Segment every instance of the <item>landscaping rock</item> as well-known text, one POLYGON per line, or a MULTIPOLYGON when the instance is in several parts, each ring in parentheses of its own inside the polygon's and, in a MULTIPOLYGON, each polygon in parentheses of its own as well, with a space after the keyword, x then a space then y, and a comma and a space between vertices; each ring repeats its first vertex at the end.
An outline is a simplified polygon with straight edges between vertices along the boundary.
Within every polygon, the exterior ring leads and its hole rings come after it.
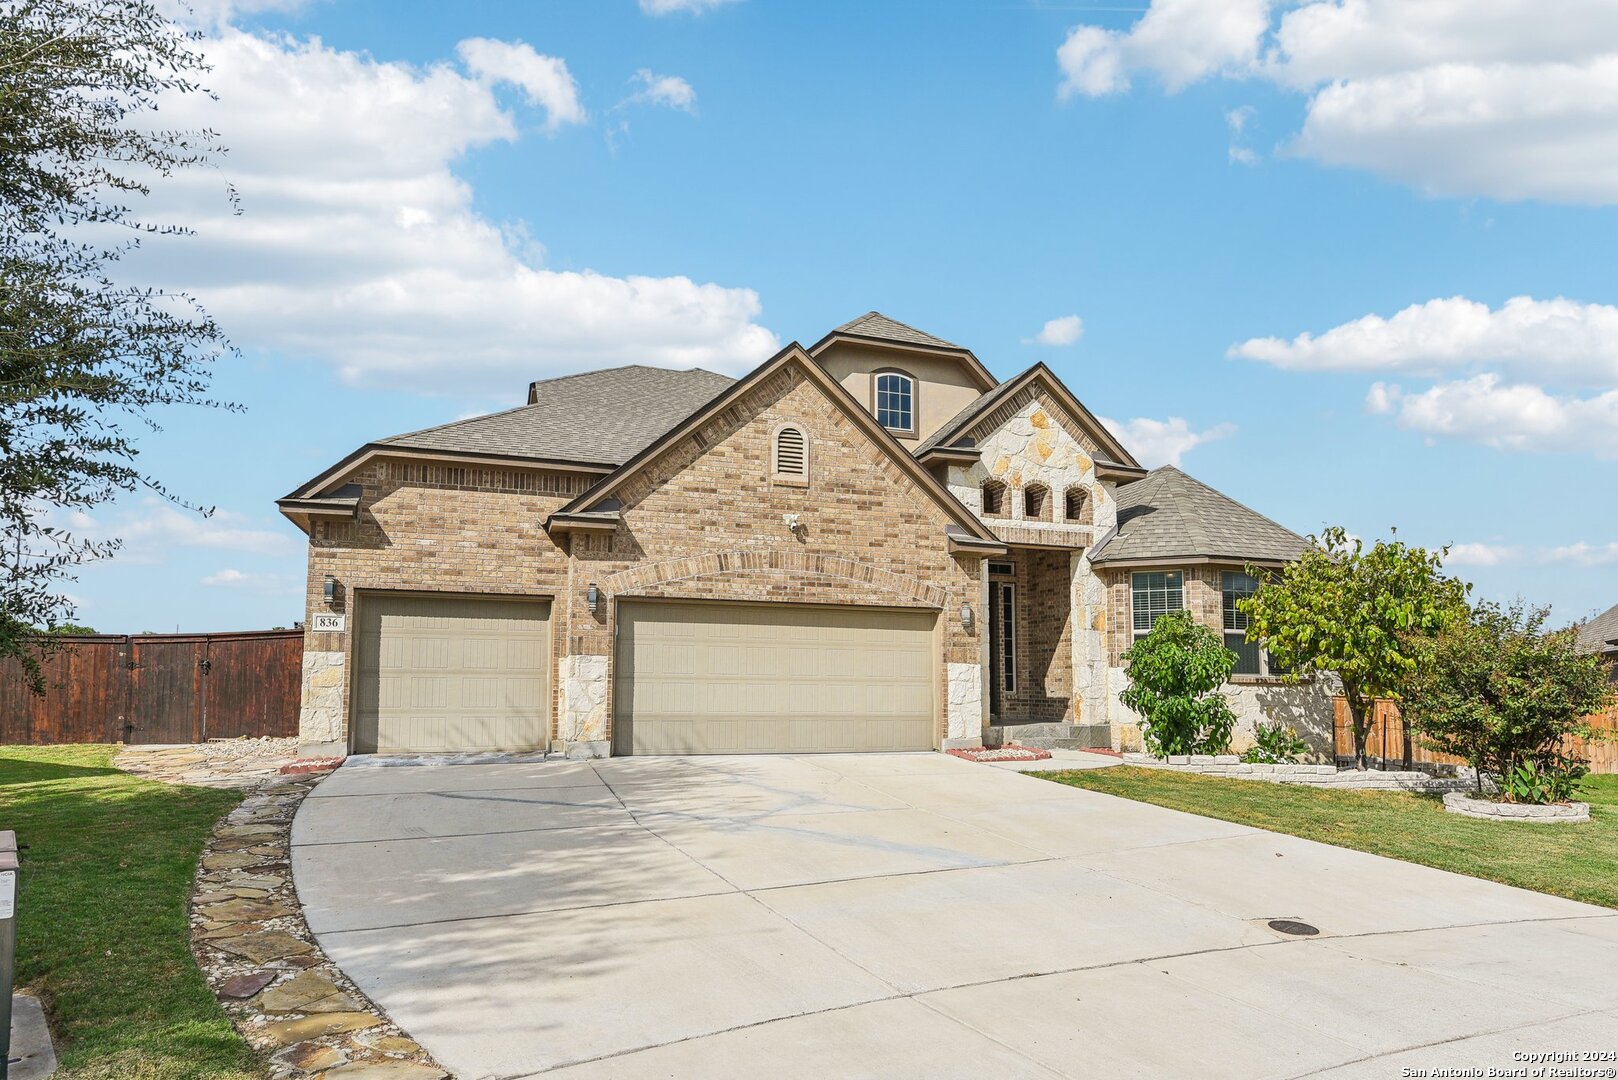
POLYGON ((321 1075, 332 1080, 441 1080, 448 1075, 443 1069, 411 1062, 389 1061, 356 1063, 329 1070, 321 1075))
POLYGON ((275 971, 256 971, 231 977, 220 984, 218 991, 219 996, 241 999, 252 997, 278 977, 275 971))
POLYGON ((222 922, 266 921, 292 914, 292 909, 283 904, 243 899, 232 899, 210 905, 207 910, 208 918, 222 922))
POLYGON ((305 1006, 340 993, 340 988, 328 978, 314 971, 305 971, 263 993, 254 1004, 267 1013, 285 1013, 301 1011, 305 1006))
POLYGON ((272 1062, 287 1066, 298 1071, 313 1072, 344 1064, 347 1060, 343 1053, 334 1047, 318 1043, 305 1042, 296 1044, 272 1056, 272 1062))
POLYGON ((287 1045, 327 1035, 347 1032, 376 1026, 384 1022, 380 1018, 366 1012, 341 1012, 300 1017, 296 1019, 272 1022, 263 1029, 263 1034, 277 1045, 287 1045))
POLYGON ((258 963, 310 952, 313 946, 283 931, 271 930, 239 937, 215 939, 209 942, 215 947, 258 963))

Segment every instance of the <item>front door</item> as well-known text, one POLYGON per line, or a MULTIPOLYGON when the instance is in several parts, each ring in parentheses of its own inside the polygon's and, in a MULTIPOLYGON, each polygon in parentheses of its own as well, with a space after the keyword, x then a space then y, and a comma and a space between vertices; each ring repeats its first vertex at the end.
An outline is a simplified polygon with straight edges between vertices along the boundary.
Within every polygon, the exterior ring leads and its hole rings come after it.
POLYGON ((1010 581, 991 580, 989 586, 989 606, 990 702, 991 722, 1002 722, 1005 712, 1005 699, 1016 691, 1016 585, 1010 581))

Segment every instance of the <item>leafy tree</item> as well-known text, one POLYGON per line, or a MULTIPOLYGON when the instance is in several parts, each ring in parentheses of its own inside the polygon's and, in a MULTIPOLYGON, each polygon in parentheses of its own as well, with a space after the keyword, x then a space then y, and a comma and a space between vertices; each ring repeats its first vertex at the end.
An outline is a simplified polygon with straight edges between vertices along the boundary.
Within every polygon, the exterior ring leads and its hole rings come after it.
POLYGON ((1375 542, 1368 550, 1339 527, 1330 527, 1312 541, 1301 557, 1239 604, 1249 619, 1248 640, 1260 640, 1291 680, 1313 672, 1330 672, 1340 681, 1352 721, 1357 769, 1367 768, 1366 737, 1376 698, 1400 698, 1405 682, 1416 672, 1418 643, 1464 616, 1468 586, 1440 572, 1446 549, 1431 551, 1392 540, 1375 542))
POLYGON ((1519 602, 1507 608, 1485 602, 1469 615, 1421 644, 1422 660, 1406 689, 1401 711, 1406 723, 1437 750, 1465 758, 1481 776, 1488 774, 1510 798, 1515 793, 1526 801, 1551 801, 1569 788, 1558 779, 1582 776, 1584 763, 1566 749, 1568 735, 1594 736, 1582 719, 1610 706, 1613 695, 1600 657, 1578 652, 1576 630, 1545 632, 1548 608, 1527 608, 1519 602))
POLYGON ((210 363, 229 348, 219 328, 191 298, 118 279, 118 262, 138 245, 141 234, 184 234, 185 228, 142 220, 128 205, 175 171, 208 165, 219 151, 213 133, 163 130, 149 121, 162 95, 200 92, 196 79, 206 67, 191 35, 173 23, 149 0, 0 0, 0 523, 0 659, 16 658, 35 692, 43 691, 36 626, 49 633, 73 616, 73 606, 57 586, 83 561, 107 555, 117 543, 77 538, 58 523, 59 511, 88 509, 141 486, 169 494, 139 467, 131 427, 156 428, 154 409, 175 404, 218 405, 206 395, 210 363))
POLYGON ((1120 694, 1120 701, 1143 717, 1142 734, 1146 747, 1157 755, 1225 752, 1236 718, 1221 690, 1238 660, 1216 631, 1195 622, 1189 611, 1176 611, 1158 617, 1150 632, 1123 655, 1130 686, 1120 694))

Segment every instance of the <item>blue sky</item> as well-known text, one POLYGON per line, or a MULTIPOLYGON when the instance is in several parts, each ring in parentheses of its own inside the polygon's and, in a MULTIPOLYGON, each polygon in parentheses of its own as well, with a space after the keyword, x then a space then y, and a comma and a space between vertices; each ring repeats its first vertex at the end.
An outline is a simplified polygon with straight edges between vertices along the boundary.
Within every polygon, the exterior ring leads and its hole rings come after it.
POLYGON ((150 278, 197 292, 244 353, 218 370, 218 393, 248 406, 245 414, 174 412, 142 443, 144 464, 185 498, 220 508, 201 524, 149 497, 131 497, 77 525, 127 539, 125 553, 71 583, 83 621, 105 631, 246 629, 302 619, 303 539, 272 501, 366 440, 522 402, 529 379, 629 361, 743 371, 789 340, 809 341, 871 308, 972 348, 1001 377, 1043 359, 1150 464, 1169 461, 1302 533, 1339 523, 1358 535, 1458 546, 1452 565, 1486 596, 1551 603, 1565 622, 1618 602, 1618 518, 1612 499, 1618 420, 1618 21, 1603 3, 1574 3, 1555 21, 1511 0, 1480 21, 1458 2, 1175 0, 1145 5, 910 4, 616 0, 574 4, 274 3, 209 8, 204 43, 219 101, 175 101, 166 118, 216 127, 231 150, 216 169, 182 178, 154 197, 152 212, 196 222, 198 236, 149 247, 135 266, 150 278), (1077 316, 1081 331, 1045 335, 1047 322, 1077 316), (243 214, 230 215, 225 182, 240 191, 243 214))

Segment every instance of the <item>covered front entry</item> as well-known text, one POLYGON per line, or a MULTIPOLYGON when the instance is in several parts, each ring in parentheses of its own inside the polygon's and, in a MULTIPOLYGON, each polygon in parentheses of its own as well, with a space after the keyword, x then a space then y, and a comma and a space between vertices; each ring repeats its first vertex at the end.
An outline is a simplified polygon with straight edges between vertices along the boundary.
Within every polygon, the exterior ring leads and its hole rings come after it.
POLYGON ((820 607, 812 605, 625 601, 619 605, 614 687, 614 754, 712 754, 928 750, 934 746, 937 672, 934 637, 936 612, 901 609, 820 607))
POLYGON ((439 752, 541 750, 547 747, 550 714, 549 669, 549 602, 504 598, 362 594, 358 608, 353 752, 360 753, 439 752))

